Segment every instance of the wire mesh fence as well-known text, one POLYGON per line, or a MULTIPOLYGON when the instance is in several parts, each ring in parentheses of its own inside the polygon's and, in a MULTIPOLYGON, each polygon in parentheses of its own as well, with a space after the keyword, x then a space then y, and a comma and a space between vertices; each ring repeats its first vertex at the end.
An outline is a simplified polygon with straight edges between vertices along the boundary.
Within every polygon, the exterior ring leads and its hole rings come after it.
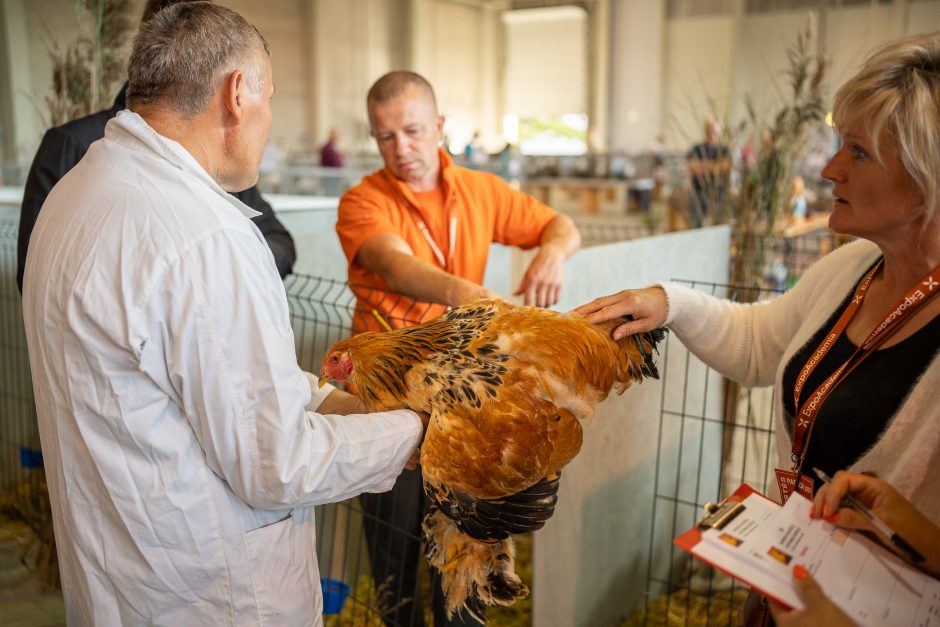
MULTIPOLYGON (((791 234, 787 233, 769 237, 766 242, 753 234, 734 231, 730 253, 733 262, 742 267, 751 268, 758 266, 749 276, 754 276, 762 287, 774 290, 790 288, 814 262, 843 243, 846 239, 825 228, 791 234)), ((668 233, 668 225, 654 214, 638 216, 628 216, 621 218, 591 218, 580 216, 574 220, 581 233, 583 247, 590 247, 668 233)))
POLYGON ((825 228, 821 228, 796 234, 784 234, 768 238, 765 243, 759 235, 734 231, 730 253, 733 267, 754 269, 741 277, 746 284, 751 277, 763 287, 773 290, 782 290, 791 287, 814 262, 843 243, 846 239, 825 228))
POLYGON ((582 247, 590 247, 642 238, 667 232, 666 225, 653 214, 645 214, 641 216, 606 217, 594 218, 583 216, 572 217, 581 234, 582 242, 582 247))
MULTIPOLYGON (((747 588, 689 556, 672 544, 672 539, 689 529, 702 517, 705 502, 717 503, 744 481, 762 491, 768 485, 775 465, 772 388, 743 388, 703 364, 670 335, 663 355, 663 400, 658 435, 651 531, 648 548, 647 602, 643 614, 643 625, 736 625, 737 611, 747 594, 747 588)), ((715 296, 739 302, 753 302, 775 297, 778 291, 682 281, 688 286, 715 296)))
POLYGON ((12 221, 0 221, 0 494, 3 507, 21 515, 41 509, 41 503, 36 498, 36 485, 42 481, 40 469, 42 462, 22 315, 20 296, 15 281, 18 222, 12 221))
POLYGON ((344 281, 307 275, 293 274, 284 279, 299 364, 303 369, 314 373, 319 372, 322 359, 330 345, 352 334, 368 331, 382 331, 389 327, 398 328, 414 325, 437 316, 446 309, 443 305, 418 301, 377 288, 366 286, 350 286, 344 281))
MULTIPOLYGON (((352 499, 344 502, 316 507, 317 533, 317 549, 327 626, 414 625, 424 622, 425 608, 414 600, 425 597, 427 584, 414 572, 407 571, 404 563, 382 581, 376 582, 370 564, 370 558, 390 560, 392 543, 384 543, 385 549, 370 554, 370 548, 374 547, 379 534, 396 534, 402 539, 419 545, 421 538, 409 530, 392 525, 386 520, 364 510, 358 499, 352 499)), ((393 498, 391 508, 401 507, 393 498)))
MULTIPOLYGON (((747 589, 693 559, 672 545, 672 539, 691 527, 701 516, 703 503, 719 501, 743 481, 762 489, 772 475, 774 460, 772 417, 773 394, 770 388, 742 389, 705 366, 670 335, 663 353, 663 402, 660 420, 654 496, 651 506, 652 532, 648 540, 647 603, 642 624, 732 625, 747 589)), ((389 612, 390 599, 408 598, 408 591, 395 590, 393 582, 387 582, 377 593, 368 568, 368 538, 362 535, 362 520, 369 517, 354 500, 318 512, 318 520, 327 529, 319 536, 322 572, 342 572, 346 581, 359 582, 349 612, 357 612, 352 624, 389 612)), ((317 368, 327 347, 354 327, 356 296, 343 282, 301 276, 289 278, 287 284, 301 364, 308 369, 317 368)), ((748 303, 768 298, 780 293, 772 290, 687 282, 692 287, 720 297, 748 303)), ((428 311, 409 303, 418 314, 428 311)))
MULTIPOLYGON (((396 523, 402 510, 416 507, 415 503, 399 501, 399 495, 393 492, 381 497, 371 495, 317 508, 317 552, 323 579, 324 607, 329 613, 326 622, 329 626, 423 625, 425 609, 422 599, 427 598, 428 576, 418 577, 420 537, 414 530, 418 527, 405 528, 396 523), (400 555, 403 547, 411 547, 409 555, 400 555), (345 603, 337 602, 344 595, 345 603)), ((299 365, 306 371, 319 373, 323 357, 331 345, 355 332, 384 330, 385 325, 396 328, 412 325, 436 316, 444 306, 420 302, 375 288, 349 285, 342 281, 304 275, 291 275, 284 280, 299 365)))
MULTIPOLYGON (((693 525, 706 501, 716 501, 744 481, 762 489, 768 482, 773 467, 771 389, 739 389, 693 357, 671 336, 663 353, 663 397, 656 462, 656 477, 651 507, 652 531, 648 540, 647 603, 644 623, 732 625, 743 589, 691 559, 672 545, 672 539, 693 525)), ((327 625, 375 625, 399 623, 410 624, 427 611, 422 603, 409 603, 427 594, 427 578, 401 569, 374 582, 371 560, 376 558, 377 534, 398 534, 415 544, 421 541, 412 531, 389 524, 382 516, 363 508, 358 499, 317 508, 318 552, 324 589, 327 625)), ((41 459, 19 295, 14 282, 16 223, 0 222, 0 356, 0 487, 5 495, 20 498, 23 507, 35 507, 36 482, 41 481, 41 459), (25 501, 18 494, 31 495, 25 501)), ((395 296, 377 288, 349 286, 343 281, 292 274, 285 282, 298 361, 303 369, 316 373, 329 346, 355 332, 405 326, 437 316, 444 307, 395 296)), ((827 251, 830 241, 827 233, 776 245, 792 261, 795 274, 827 251)), ((749 302, 775 294, 771 291, 735 288, 728 285, 689 283, 692 287, 718 296, 749 302)), ((639 237, 649 232, 600 226, 598 230, 610 229, 612 237, 639 237)), ((396 510, 404 505, 393 501, 385 506, 396 510)), ((528 624, 528 616, 515 623, 501 624, 528 624)))

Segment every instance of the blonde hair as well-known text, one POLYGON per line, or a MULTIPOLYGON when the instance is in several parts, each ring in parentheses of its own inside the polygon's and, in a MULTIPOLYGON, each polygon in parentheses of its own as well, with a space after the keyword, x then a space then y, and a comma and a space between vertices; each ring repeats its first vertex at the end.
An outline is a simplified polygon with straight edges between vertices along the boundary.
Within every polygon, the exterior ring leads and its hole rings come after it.
POLYGON ((924 195, 928 219, 936 209, 940 190, 940 31, 915 35, 888 43, 870 56, 856 75, 841 87, 836 94, 833 111, 835 125, 863 119, 872 138, 874 155, 881 163, 878 142, 883 132, 897 145, 903 167, 924 195))

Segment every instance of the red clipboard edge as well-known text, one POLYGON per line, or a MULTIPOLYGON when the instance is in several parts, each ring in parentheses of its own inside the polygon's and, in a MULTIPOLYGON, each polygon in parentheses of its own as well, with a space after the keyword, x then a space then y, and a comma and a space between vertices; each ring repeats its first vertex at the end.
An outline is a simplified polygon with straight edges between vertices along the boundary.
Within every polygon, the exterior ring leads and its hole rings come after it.
MULTIPOLYGON (((696 524, 693 528, 677 537, 672 541, 676 546, 688 552, 694 557, 706 563, 712 568, 721 572, 743 583, 788 610, 794 609, 791 606, 737 575, 693 553, 692 549, 701 541, 701 532, 696 524)), ((752 494, 756 494, 771 501, 777 503, 743 482, 726 500, 733 502, 741 502, 752 494)))

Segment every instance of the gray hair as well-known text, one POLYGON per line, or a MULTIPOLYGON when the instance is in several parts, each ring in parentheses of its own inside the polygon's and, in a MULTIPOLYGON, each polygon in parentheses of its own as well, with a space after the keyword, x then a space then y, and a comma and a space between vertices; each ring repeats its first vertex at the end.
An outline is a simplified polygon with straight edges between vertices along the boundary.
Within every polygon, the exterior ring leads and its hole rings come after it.
POLYGON ((157 13, 167 7, 182 2, 187 2, 198 1, 196 0, 148 0, 144 8, 144 11, 141 19, 141 23, 145 23, 147 21, 157 13))
POLYGON ((253 93, 260 93, 264 87, 265 73, 259 59, 261 50, 270 55, 268 44, 256 28, 232 10, 209 2, 177 3, 158 12, 142 26, 135 40, 128 68, 127 102, 132 110, 138 105, 154 103, 165 106, 186 117, 192 117, 204 111, 223 76, 236 69, 241 69, 253 93))
POLYGON ((924 195, 928 218, 936 210, 940 184, 940 32, 919 34, 894 41, 877 50, 863 65, 857 74, 840 88, 836 94, 833 109, 833 119, 836 126, 858 120, 865 122, 872 137, 874 156, 881 162, 878 142, 882 132, 896 145, 904 168, 924 195))

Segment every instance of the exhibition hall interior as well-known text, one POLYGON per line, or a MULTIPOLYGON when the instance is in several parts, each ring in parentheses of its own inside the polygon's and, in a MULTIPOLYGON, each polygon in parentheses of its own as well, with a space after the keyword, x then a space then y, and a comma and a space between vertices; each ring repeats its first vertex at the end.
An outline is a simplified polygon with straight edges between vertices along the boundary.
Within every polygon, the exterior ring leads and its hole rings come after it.
MULTIPOLYGON (((230 74, 207 74, 205 108, 180 115, 179 126, 150 123, 161 100, 140 87, 157 65, 134 67, 135 38, 177 6, 163 9, 142 27, 147 0, 0 0, 0 624, 30 626, 120 622, 140 624, 262 624, 265 611, 236 596, 224 620, 206 622, 211 614, 159 614, 146 572, 201 609, 202 594, 184 572, 171 584, 160 564, 186 543, 167 540, 157 561, 142 547, 141 563, 122 575, 124 539, 108 539, 108 519, 132 526, 197 525, 176 516, 176 473, 209 474, 231 502, 246 502, 240 521, 255 533, 309 510, 313 563, 282 565, 286 574, 309 568, 313 618, 284 624, 561 626, 734 625, 752 586, 698 559, 674 542, 742 484, 777 497, 780 435, 796 375, 757 349, 739 359, 761 372, 746 377, 708 357, 737 347, 702 348, 717 319, 788 296, 819 261, 871 236, 834 206, 833 169, 845 141, 836 97, 875 51, 902 38, 940 31, 940 0, 214 0, 254 27, 266 43, 271 73, 268 132, 251 136, 251 184, 227 184, 201 157, 203 138, 176 137, 161 128, 198 128, 217 107, 232 114, 214 127, 220 151, 241 150, 242 99, 224 100, 230 74), (475 393, 435 358, 424 379, 405 378, 376 393, 362 363, 330 378, 369 413, 407 408, 431 416, 412 497, 370 499, 373 484, 328 467, 346 448, 308 465, 361 488, 337 487, 277 508, 263 499, 243 498, 237 480, 252 466, 228 469, 221 441, 251 442, 239 455, 264 457, 270 449, 251 413, 267 407, 260 379, 274 376, 271 407, 285 411, 290 395, 279 389, 284 372, 311 372, 306 414, 289 428, 320 432, 316 377, 326 377, 333 344, 368 331, 391 335, 463 308, 467 288, 533 316, 564 314, 606 295, 668 283, 658 335, 645 328, 627 343, 645 376, 586 395, 581 369, 552 363, 578 351, 553 336, 518 342, 520 353, 546 348, 524 368, 535 408, 573 392, 578 409, 552 409, 551 427, 533 426, 527 463, 550 464, 517 489, 484 497, 451 465, 431 473, 432 438, 454 404, 481 407, 475 393), (115 220, 98 214, 141 201, 124 189, 108 200, 106 182, 132 171, 141 199, 175 203, 172 216, 202 215, 209 191, 194 191, 197 179, 228 197, 258 249, 236 249, 205 263, 206 292, 190 301, 165 285, 166 311, 200 320, 221 309, 220 319, 274 316, 257 343, 237 324, 214 349, 248 373, 244 377, 175 372, 191 341, 194 362, 211 362, 198 335, 220 324, 152 323, 167 336, 137 338, 133 325, 156 308, 148 288, 168 254, 159 235, 131 231, 147 219, 126 216, 112 269, 103 268, 115 220), (504 542, 523 592, 471 581, 465 602, 459 548, 438 547, 429 530, 434 510, 479 513, 548 485, 552 509, 534 525, 478 537, 456 522, 474 550, 504 542), (76 357, 72 345, 131 336, 121 354, 176 406, 173 431, 164 412, 150 428, 89 420, 88 397, 106 408, 144 402, 110 381, 79 401, 69 397, 80 378, 53 385, 60 352, 64 374, 88 370, 88 385, 114 372, 86 348, 76 357), (149 474, 130 459, 143 438, 184 431, 200 467, 164 460, 149 474), (113 156, 136 120, 183 158, 169 170, 113 156), (197 414, 212 403, 214 380, 255 394, 203 429, 197 414), (579 443, 561 465, 551 466, 548 452, 570 417, 579 443), (423 406, 384 400, 389 389, 411 399, 419 386, 453 385, 423 406), (298 364, 258 364, 275 341, 292 344, 298 364), (117 491, 79 509, 91 492, 83 476, 117 491), (445 620, 433 605, 441 585, 457 613, 445 620), (145 346, 161 345, 169 360, 151 372, 145 346), (97 113, 97 134, 76 140, 79 122, 97 113), (415 103, 430 107, 427 128, 411 124, 415 103), (734 302, 733 309, 706 312, 696 298, 734 302), (415 170, 432 171, 431 187, 418 188, 415 170), (134 610, 105 609, 111 594, 134 610), (537 287, 540 273, 553 272, 554 287, 537 287), (105 463, 95 456, 100 449, 125 462, 105 463), (133 593, 114 591, 139 574, 133 593), (156 259, 131 270, 131 256, 156 259), (90 553, 79 543, 99 532, 90 553), (89 311, 116 303, 128 311, 89 311), (208 391, 187 397, 194 382, 208 391), (461 251, 471 234, 480 245, 461 251)), ((478 456, 517 433, 506 426, 497 438, 463 428, 447 436, 478 456)), ((513 353, 506 365, 479 365, 478 376, 502 384, 524 358, 513 353)), ((485 356, 537 324, 520 314, 518 327, 479 349, 485 356)), ((510 453, 502 452, 481 475, 500 478, 510 453)), ((150 218, 156 232, 189 220, 150 218)), ((255 75, 248 68, 244 94, 255 98, 255 75)), ((246 565, 257 559, 245 534, 246 565)), ((285 441, 313 437, 284 431, 285 441)), ((155 443, 144 461, 167 449, 155 443)))

